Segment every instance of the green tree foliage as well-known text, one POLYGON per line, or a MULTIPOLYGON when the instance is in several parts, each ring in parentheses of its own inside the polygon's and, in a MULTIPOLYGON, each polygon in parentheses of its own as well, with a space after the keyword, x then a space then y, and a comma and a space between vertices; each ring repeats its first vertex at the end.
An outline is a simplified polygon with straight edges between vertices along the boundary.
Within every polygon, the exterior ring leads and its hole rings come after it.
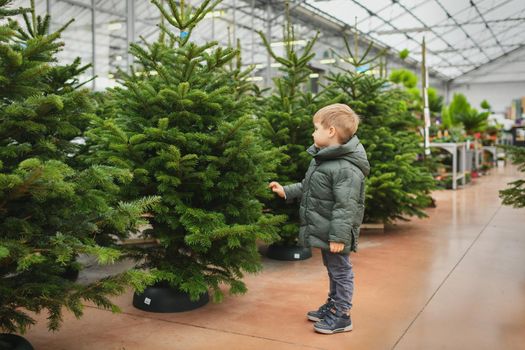
MULTIPOLYGON (((418 80, 417 76, 411 71, 402 69, 392 71, 389 80, 397 84, 404 86, 410 98, 407 102, 409 110, 416 115, 422 115, 424 106, 421 89, 416 87, 418 80)), ((443 96, 440 96, 435 88, 431 87, 427 88, 429 109, 432 117, 441 113, 443 108, 443 96)))
POLYGON ((67 25, 47 35, 50 18, 37 16, 33 8, 14 10, 8 8, 10 1, 2 0, 0 6, 0 49, 0 225, 3 229, 0 233, 0 329, 9 332, 23 332, 35 322, 28 312, 48 312, 48 327, 52 330, 58 329, 62 318, 62 309, 66 308, 79 318, 82 314, 82 301, 90 301, 103 308, 119 310, 107 297, 121 293, 127 284, 132 283, 138 288, 143 288, 148 276, 136 271, 130 271, 82 286, 65 278, 64 273, 71 266, 82 268, 73 261, 81 253, 94 255, 102 265, 112 263, 124 255, 121 251, 111 246, 102 247, 96 243, 100 240, 108 241, 110 237, 122 237, 139 222, 139 215, 154 204, 154 198, 130 202, 117 202, 115 198, 119 191, 119 184, 131 181, 131 174, 127 171, 106 166, 74 167, 79 146, 72 139, 81 135, 88 123, 93 106, 89 92, 81 89, 76 76, 84 69, 78 61, 66 66, 54 65, 56 53, 64 46, 58 39, 67 25), (25 29, 9 16, 23 14, 25 29))
MULTIPOLYGON (((319 106, 319 97, 311 93, 308 88, 309 76, 313 71, 308 67, 315 54, 312 50, 319 33, 309 40, 304 48, 300 49, 293 43, 297 40, 288 13, 287 21, 283 29, 284 55, 280 56, 275 53, 271 46, 268 38, 261 32, 259 33, 269 53, 276 61, 282 65, 279 69, 282 75, 274 79, 274 88, 269 97, 263 99, 258 112, 264 125, 263 134, 274 146, 279 148, 284 156, 278 169, 275 179, 285 184, 299 182, 303 179, 311 159, 306 150, 312 143, 313 122, 312 118, 319 106)), ((298 207, 284 202, 280 199, 275 198, 266 202, 266 206, 273 212, 287 215, 288 221, 279 228, 280 243, 286 245, 296 245, 299 229, 299 222, 298 207)))
POLYGON ((443 107, 443 100, 444 100, 443 96, 439 95, 438 94, 437 90, 435 88, 429 87, 427 91, 428 92, 429 108, 431 112, 431 113, 436 114, 440 113, 443 107))
POLYGON ((481 102, 480 107, 483 109, 489 111, 491 110, 491 106, 487 100, 485 99, 481 102))
POLYGON ((402 60, 404 60, 409 56, 410 52, 409 50, 405 48, 404 50, 403 48, 403 50, 399 52, 399 58, 402 60))
MULTIPOLYGON (((525 207, 525 179, 519 179, 508 184, 510 187, 504 190, 500 190, 500 196, 503 200, 503 205, 510 205, 516 208, 521 208, 525 207)), ((505 149, 510 156, 512 162, 518 166, 518 170, 523 174, 525 171, 525 148, 521 147, 517 147, 507 146, 505 149)))
POLYGON ((389 80, 397 84, 403 85, 407 88, 415 88, 417 83, 417 78, 416 74, 409 70, 405 69, 398 69, 392 71, 389 77, 389 80))
POLYGON ((428 170, 417 158, 423 151, 420 145, 422 138, 416 129, 422 124, 408 109, 410 98, 406 91, 396 88, 387 89, 387 81, 370 74, 357 73, 354 68, 366 64, 373 64, 378 56, 369 58, 372 42, 362 57, 358 57, 345 39, 350 68, 341 68, 340 71, 329 76, 330 85, 326 87, 327 98, 339 98, 341 102, 349 105, 362 118, 357 134, 366 149, 372 172, 367 179, 365 217, 365 222, 390 222, 397 219, 406 219, 411 216, 425 217, 424 209, 431 202, 430 191, 434 186, 434 182, 428 170))
POLYGON ((260 136, 261 128, 253 114, 253 97, 248 95, 249 88, 243 89, 245 73, 231 71, 239 52, 235 49, 219 46, 217 42, 198 44, 191 41, 192 33, 199 21, 220 2, 205 0, 197 9, 184 2, 153 0, 162 14, 161 33, 157 41, 131 45, 131 53, 139 64, 139 68, 128 75, 123 74, 122 85, 110 91, 104 113, 89 134, 90 153, 87 157, 93 162, 99 162, 131 170, 135 178, 126 188, 127 197, 159 195, 163 198, 152 214, 151 229, 145 233, 161 242, 158 246, 138 252, 145 260, 145 267, 158 269, 156 276, 172 286, 188 293, 195 299, 212 287, 215 301, 222 300, 221 283, 230 287, 230 293, 242 293, 247 290, 242 280, 244 272, 257 272, 261 267, 256 244, 257 239, 271 240, 275 234, 276 226, 282 218, 262 213, 260 198, 268 197, 267 183, 273 176, 278 160, 276 150, 265 143, 260 136))
POLYGON ((449 110, 447 106, 443 106, 441 112, 441 118, 442 122, 441 124, 443 129, 449 129, 453 127, 453 122, 450 115, 449 110))
POLYGON ((472 108, 466 98, 463 94, 457 93, 456 95, 455 93, 451 102, 448 107, 449 112, 453 121, 457 124, 457 123, 461 123, 461 120, 467 118, 468 114, 470 114, 471 108, 472 108))
MULTIPOLYGON (((441 113, 443 108, 443 96, 440 96, 435 88, 429 87, 427 91, 428 95, 429 109, 431 113, 431 117, 441 113)), ((423 110, 423 104, 421 90, 418 88, 408 88, 407 91, 411 98, 409 104, 409 108, 413 113, 418 114, 422 114, 423 110)))

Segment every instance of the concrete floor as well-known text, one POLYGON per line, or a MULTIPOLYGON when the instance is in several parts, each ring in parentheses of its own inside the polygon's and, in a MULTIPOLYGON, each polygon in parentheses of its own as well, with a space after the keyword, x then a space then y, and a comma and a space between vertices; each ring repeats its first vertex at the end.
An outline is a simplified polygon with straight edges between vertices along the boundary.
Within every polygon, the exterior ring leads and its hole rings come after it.
POLYGON ((456 191, 445 190, 433 193, 438 207, 428 210, 429 218, 399 224, 386 232, 362 232, 360 252, 352 255, 356 276, 356 291, 352 313, 354 328, 353 332, 334 335, 315 334, 311 323, 306 320, 305 313, 321 304, 326 299, 327 277, 318 252, 309 260, 298 262, 281 262, 264 259, 264 272, 245 278, 250 292, 243 296, 227 297, 222 304, 210 304, 200 309, 180 314, 150 314, 131 307, 131 291, 115 300, 124 309, 122 314, 113 314, 87 305, 84 317, 78 320, 66 313, 61 331, 54 334, 45 330, 45 315, 39 316, 40 322, 26 334, 37 350, 84 349, 118 350, 153 349, 328 349, 477 349, 525 349, 525 210, 501 206, 497 192, 519 176, 515 167, 493 169, 490 175, 476 179, 474 183, 456 191))

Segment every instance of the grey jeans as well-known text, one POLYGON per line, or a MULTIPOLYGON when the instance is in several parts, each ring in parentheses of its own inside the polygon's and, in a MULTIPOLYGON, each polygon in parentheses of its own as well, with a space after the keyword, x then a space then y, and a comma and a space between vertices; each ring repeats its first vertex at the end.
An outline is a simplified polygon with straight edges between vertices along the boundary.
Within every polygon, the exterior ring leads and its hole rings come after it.
POLYGON ((331 253, 326 250, 322 250, 323 263, 327 269, 330 283, 329 298, 334 301, 335 306, 341 313, 346 313, 351 309, 354 286, 354 274, 350 260, 348 255, 331 253))

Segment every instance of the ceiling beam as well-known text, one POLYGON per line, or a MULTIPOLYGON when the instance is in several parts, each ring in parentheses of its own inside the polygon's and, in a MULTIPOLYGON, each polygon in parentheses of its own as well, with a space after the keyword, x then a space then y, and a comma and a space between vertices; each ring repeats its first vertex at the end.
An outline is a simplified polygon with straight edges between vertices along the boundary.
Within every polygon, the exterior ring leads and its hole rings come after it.
MULTIPOLYGON (((459 23, 460 26, 473 25, 477 25, 487 23, 498 23, 521 22, 525 22, 525 17, 512 17, 508 18, 497 19, 489 20, 484 21, 486 22, 480 21, 471 21, 459 23)), ((372 30, 367 33, 374 34, 394 34, 408 32, 420 32, 429 31, 424 27, 414 27, 412 28, 403 28, 398 31, 390 30, 372 30)), ((451 28, 449 27, 457 28, 459 25, 448 23, 450 24, 432 25, 432 28, 451 28)))
POLYGON ((472 73, 490 64, 497 62, 514 53, 518 52, 522 49, 525 48, 525 44, 520 44, 517 48, 507 52, 487 62, 477 66, 458 76, 451 80, 452 83, 457 80, 461 78, 463 78, 472 73))
MULTIPOLYGON (((439 38, 446 44, 449 49, 453 49, 454 47, 441 35, 437 32, 435 31, 425 23, 409 9, 406 6, 399 2, 398 4, 414 18, 428 30, 432 32, 435 36, 439 38)), ((465 60, 473 64, 475 63, 469 58, 461 52, 461 53, 458 52, 465 60)), ((438 57, 445 61, 444 57, 438 54, 438 57)))
POLYGON ((488 24, 483 15, 476 4, 475 5, 474 1, 470 0, 470 3, 471 5, 476 11, 484 23, 485 24, 485 28, 488 29, 494 39, 499 46, 502 52, 505 53, 505 50, 501 47, 501 43, 500 42, 494 33, 492 29, 488 24))

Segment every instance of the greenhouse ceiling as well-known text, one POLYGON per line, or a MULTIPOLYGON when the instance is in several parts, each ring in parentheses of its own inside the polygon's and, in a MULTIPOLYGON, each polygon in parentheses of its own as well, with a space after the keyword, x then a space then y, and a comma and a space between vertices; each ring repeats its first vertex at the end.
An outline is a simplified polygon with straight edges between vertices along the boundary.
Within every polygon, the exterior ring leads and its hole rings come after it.
MULTIPOLYGON (((507 71, 493 79, 523 80, 525 70, 521 68, 525 51, 525 0, 302 0, 288 0, 292 15, 298 26, 299 40, 309 39, 318 28, 322 33, 316 47, 322 57, 331 48, 337 50, 337 40, 342 30, 349 36, 355 27, 364 37, 377 43, 379 47, 392 48, 389 58, 406 49, 410 52, 403 65, 413 68, 421 61, 421 44, 424 37, 427 45, 427 63, 431 76, 441 81, 464 80, 469 77, 495 75, 491 67, 504 67, 507 71)), ((35 0, 38 13, 50 12, 52 16, 51 29, 57 29, 72 18, 77 19, 63 34, 67 49, 59 54, 59 58, 67 62, 79 56, 83 62, 93 63, 92 75, 97 75, 101 87, 113 80, 114 72, 117 68, 126 69, 131 62, 131 56, 127 54, 129 45, 143 37, 147 40, 154 40, 158 33, 157 25, 160 14, 149 0, 35 0)), ((254 30, 262 30, 271 36, 275 46, 283 39, 281 25, 284 20, 284 0, 223 0, 214 13, 203 21, 196 36, 201 40, 216 40, 224 44, 235 38, 241 39, 245 64, 253 64, 258 67, 267 65, 267 52, 254 30)), ((29 6, 30 0, 15 0, 16 6, 29 6)), ((197 6, 204 0, 190 0, 192 6, 197 6)), ((319 60, 323 69, 326 64, 319 60)))
POLYGON ((345 23, 353 28, 356 24, 358 30, 368 35, 377 42, 400 51, 405 49, 409 50, 411 58, 421 61, 421 44, 424 37, 427 45, 427 64, 452 80, 518 50, 525 47, 525 0, 390 0, 307 0, 301 5, 323 15, 345 23))

